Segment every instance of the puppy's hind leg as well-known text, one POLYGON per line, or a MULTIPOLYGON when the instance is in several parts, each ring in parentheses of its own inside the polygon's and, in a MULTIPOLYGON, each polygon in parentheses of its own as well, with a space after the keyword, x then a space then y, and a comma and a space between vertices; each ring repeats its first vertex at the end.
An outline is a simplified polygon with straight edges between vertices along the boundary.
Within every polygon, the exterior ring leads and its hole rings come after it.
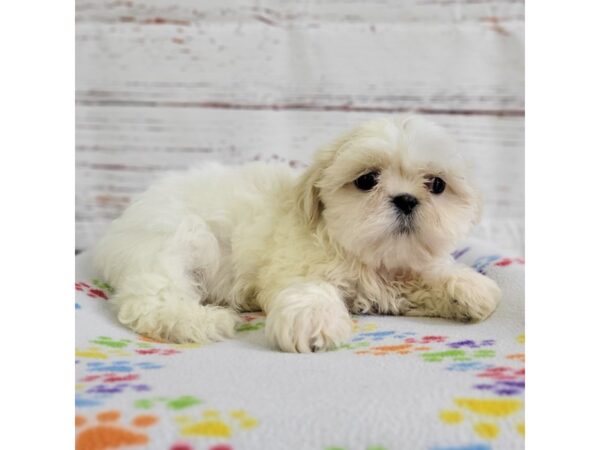
MULTIPOLYGON (((108 281, 115 284, 116 294, 110 301, 117 313, 118 320, 139 333, 155 339, 177 342, 191 342, 202 343, 220 340, 233 335, 237 317, 232 309, 200 304, 208 295, 207 284, 217 268, 219 261, 219 247, 216 239, 199 220, 187 219, 181 223, 174 234, 153 233, 149 236, 140 236, 133 233, 129 236, 129 247, 126 252, 120 252, 120 272, 115 274, 105 249, 99 263, 104 266, 108 281)), ((110 234, 106 237, 110 247, 115 247, 110 234)))

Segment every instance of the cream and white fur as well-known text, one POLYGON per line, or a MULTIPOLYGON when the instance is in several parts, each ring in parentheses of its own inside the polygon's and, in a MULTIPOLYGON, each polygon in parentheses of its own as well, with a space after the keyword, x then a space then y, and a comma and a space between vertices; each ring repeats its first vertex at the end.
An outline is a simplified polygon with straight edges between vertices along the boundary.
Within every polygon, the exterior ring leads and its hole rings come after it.
POLYGON ((287 352, 308 352, 334 348, 350 337, 352 325, 350 312, 442 317, 464 321, 484 320, 496 308, 501 294, 494 281, 451 259, 450 252, 480 218, 480 198, 469 179, 469 171, 456 146, 442 129, 417 115, 378 119, 362 125, 319 151, 312 165, 300 176, 285 166, 256 163, 235 167, 212 164, 184 173, 167 176, 143 193, 111 226, 95 250, 95 262, 102 275, 117 290, 111 301, 119 321, 145 336, 175 342, 209 342, 232 336, 239 311, 263 310, 267 314, 265 331, 270 342, 287 352), (407 192, 420 202, 413 212, 410 230, 399 228, 399 212, 390 199, 407 192), (374 169, 378 174, 377 186, 362 192, 353 181, 374 169), (437 175, 447 183, 444 193, 432 194, 426 182, 437 175))

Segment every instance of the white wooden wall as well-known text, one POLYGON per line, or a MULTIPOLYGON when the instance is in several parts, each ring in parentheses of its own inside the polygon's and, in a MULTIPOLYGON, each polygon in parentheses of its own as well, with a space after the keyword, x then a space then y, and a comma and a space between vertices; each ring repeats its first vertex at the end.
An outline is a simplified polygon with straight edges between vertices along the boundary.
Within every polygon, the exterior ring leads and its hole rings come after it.
POLYGON ((77 183, 76 190, 77 248, 91 247, 106 226, 138 192, 165 170, 182 169, 210 158, 234 162, 257 159, 308 162, 315 149, 349 127, 373 116, 417 109, 451 129, 475 163, 486 199, 485 219, 476 233, 502 246, 523 250, 524 160, 523 150, 524 104, 523 4, 522 0, 253 0, 76 0, 76 101, 77 183))

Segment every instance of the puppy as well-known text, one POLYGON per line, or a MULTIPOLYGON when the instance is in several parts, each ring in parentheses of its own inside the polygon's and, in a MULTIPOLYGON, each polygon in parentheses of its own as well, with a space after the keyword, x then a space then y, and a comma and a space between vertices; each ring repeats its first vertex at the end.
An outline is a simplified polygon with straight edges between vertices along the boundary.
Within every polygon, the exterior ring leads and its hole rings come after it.
POLYGON ((145 192, 112 224, 96 249, 95 262, 103 277, 117 289, 111 301, 120 322, 148 337, 175 342, 209 342, 232 336, 237 320, 236 311, 264 310, 267 314, 265 331, 270 342, 287 352, 310 352, 333 348, 349 338, 352 326, 350 313, 442 317, 466 322, 483 320, 494 311, 502 294, 494 281, 454 261, 449 253, 480 218, 480 197, 469 180, 467 167, 456 146, 441 128, 418 116, 408 115, 367 122, 318 152, 312 165, 299 178, 287 167, 256 163, 233 168, 214 164, 187 173, 168 176, 145 192))

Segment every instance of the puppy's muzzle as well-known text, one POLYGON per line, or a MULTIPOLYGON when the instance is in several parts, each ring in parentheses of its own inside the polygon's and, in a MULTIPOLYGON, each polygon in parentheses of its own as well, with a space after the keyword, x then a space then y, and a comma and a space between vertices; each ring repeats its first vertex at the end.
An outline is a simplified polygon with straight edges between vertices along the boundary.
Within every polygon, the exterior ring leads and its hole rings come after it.
POLYGON ((403 194, 393 197, 392 201, 398 211, 402 213, 407 216, 411 214, 414 209, 419 203, 418 199, 412 195, 408 194, 403 194))

